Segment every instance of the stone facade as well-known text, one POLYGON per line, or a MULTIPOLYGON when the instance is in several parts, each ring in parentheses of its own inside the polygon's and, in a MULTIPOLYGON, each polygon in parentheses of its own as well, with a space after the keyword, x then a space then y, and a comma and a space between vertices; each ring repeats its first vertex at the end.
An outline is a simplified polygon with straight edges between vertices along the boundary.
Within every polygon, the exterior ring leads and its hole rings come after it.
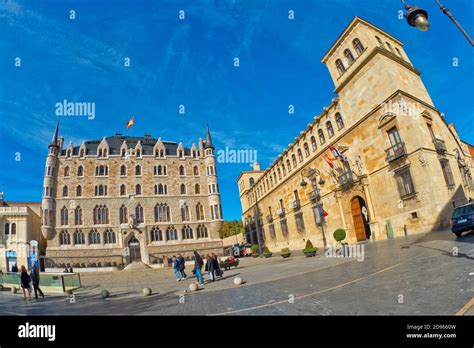
POLYGON ((472 159, 467 145, 460 140, 453 125, 448 125, 433 103, 420 77, 420 72, 411 64, 400 41, 357 16, 346 28, 322 59, 327 66, 335 85, 336 97, 265 171, 255 165, 254 170, 241 172, 238 182, 247 240, 252 243, 261 243, 276 251, 284 247, 303 249, 307 240, 320 247, 334 244, 333 231, 342 227, 346 232, 346 241, 352 243, 373 239, 382 239, 429 231, 449 224, 453 206, 464 203, 474 194, 470 164, 472 159))
POLYGON ((193 144, 191 148, 186 148, 181 144, 154 139, 148 133, 143 137, 125 137, 119 133, 102 139, 83 142, 80 146, 69 145, 63 149, 63 139, 58 137, 58 125, 54 133, 46 161, 42 207, 43 211, 42 232, 47 241, 46 258, 47 267, 53 268, 69 266, 75 267, 97 267, 125 265, 134 261, 141 261, 152 265, 167 264, 167 260, 177 252, 190 257, 193 251, 222 254, 222 244, 219 233, 223 220, 213 146, 209 129, 205 141, 200 139, 198 145, 193 144))
POLYGON ((3 201, 3 193, 0 193, 0 269, 4 272, 11 271, 11 267, 15 264, 20 268, 23 264, 28 269, 30 269, 30 252, 31 248, 29 243, 34 240, 38 242, 38 249, 39 253, 44 253, 45 242, 41 234, 40 202, 7 202, 3 201))

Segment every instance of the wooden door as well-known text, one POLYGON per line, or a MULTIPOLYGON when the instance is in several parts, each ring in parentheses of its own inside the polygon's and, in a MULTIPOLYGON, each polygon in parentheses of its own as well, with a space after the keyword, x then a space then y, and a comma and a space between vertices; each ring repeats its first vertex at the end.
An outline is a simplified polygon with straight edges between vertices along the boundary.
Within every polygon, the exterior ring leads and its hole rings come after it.
POLYGON ((360 198, 356 197, 352 199, 351 204, 351 210, 353 221, 357 241, 364 241, 366 240, 366 236, 363 218, 359 199, 360 198))
POLYGON ((130 259, 130 263, 132 262, 141 261, 140 244, 138 240, 134 237, 130 240, 129 245, 130 259))

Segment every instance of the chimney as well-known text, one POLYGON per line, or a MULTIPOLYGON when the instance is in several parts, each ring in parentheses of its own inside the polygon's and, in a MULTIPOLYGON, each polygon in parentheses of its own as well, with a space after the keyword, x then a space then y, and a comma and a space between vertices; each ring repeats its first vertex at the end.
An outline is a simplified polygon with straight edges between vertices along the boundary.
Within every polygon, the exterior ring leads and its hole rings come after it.
POLYGON ((255 162, 253 164, 253 170, 256 171, 260 171, 261 169, 259 163, 255 162))

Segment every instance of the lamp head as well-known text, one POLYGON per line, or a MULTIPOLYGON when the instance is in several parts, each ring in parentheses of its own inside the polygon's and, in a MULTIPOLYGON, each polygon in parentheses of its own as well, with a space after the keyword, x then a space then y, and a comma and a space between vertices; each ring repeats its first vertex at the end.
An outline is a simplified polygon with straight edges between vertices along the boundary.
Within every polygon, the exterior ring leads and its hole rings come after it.
POLYGON ((418 29, 422 31, 426 31, 429 29, 430 25, 428 19, 428 13, 424 10, 415 6, 410 7, 408 4, 406 7, 407 11, 404 15, 407 19, 408 24, 411 26, 417 27, 418 29))

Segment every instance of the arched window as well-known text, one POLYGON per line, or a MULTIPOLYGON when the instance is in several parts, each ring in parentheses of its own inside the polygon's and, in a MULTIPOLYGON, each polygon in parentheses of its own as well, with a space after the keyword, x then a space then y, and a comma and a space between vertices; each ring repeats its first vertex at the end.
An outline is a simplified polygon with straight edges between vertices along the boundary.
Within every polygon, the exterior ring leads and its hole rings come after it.
POLYGON ((121 165, 120 170, 120 175, 122 176, 126 176, 126 167, 125 165, 121 165))
POLYGON ((107 244, 115 244, 116 242, 116 236, 114 231, 110 229, 109 229, 105 231, 104 236, 104 243, 107 244))
POLYGON ((107 176, 108 174, 108 167, 103 165, 99 165, 101 166, 96 166, 96 176, 107 176))
POLYGON ((377 40, 380 47, 385 48, 383 43, 381 39, 377 36, 375 36, 377 40))
POLYGON ((150 238, 152 242, 155 241, 162 241, 163 239, 162 232, 158 227, 154 226, 150 232, 150 238))
POLYGON ((107 194, 107 187, 108 186, 100 184, 102 185, 95 186, 95 195, 98 196, 106 196, 107 194))
POLYGON ((76 197, 81 197, 82 195, 82 188, 79 184, 76 188, 76 197))
POLYGON ((139 204, 138 204, 135 209, 135 221, 138 223, 143 223, 144 221, 144 216, 143 207, 139 204))
POLYGON ((102 157, 103 153, 102 155, 102 149, 99 149, 98 153, 98 157, 102 157))
POLYGON ((185 184, 181 184, 180 187, 180 193, 182 194, 186 194, 186 188, 185 184))
POLYGON ((79 153, 80 158, 83 158, 85 154, 85 153, 84 149, 81 149, 79 153))
POLYGON ((126 185, 124 184, 123 183, 120 187, 120 195, 122 196, 126 195, 126 185))
POLYGON ((200 185, 199 184, 195 184, 195 194, 200 194, 200 185))
POLYGON ((403 57, 399 49, 397 48, 399 47, 395 47, 395 49, 398 55, 402 58, 403 58, 403 57))
POLYGON ((93 223, 96 224, 108 224, 109 222, 109 213, 108 208, 104 205, 96 205, 93 211, 93 223))
MULTIPOLYGON (((10 226, 9 223, 6 223, 5 226, 5 235, 8 235, 10 233, 9 226, 10 226)), ((45 225, 47 225, 46 222, 45 225)))
POLYGON ((334 132, 332 124, 330 121, 327 121, 326 124, 326 126, 329 138, 333 137, 334 136, 334 132))
POLYGON ((155 218, 155 222, 165 222, 170 221, 170 207, 165 203, 160 203, 155 205, 154 212, 155 218))
POLYGON ((79 205, 75 209, 75 225, 82 225, 82 210, 79 205))
POLYGON ((393 54, 394 53, 393 49, 390 43, 388 42, 386 42, 387 46, 390 50, 390 52, 391 50, 393 54))
POLYGON ((136 185, 136 190, 135 194, 137 195, 141 195, 141 185, 139 184, 136 185))
POLYGON ((252 186, 254 185, 254 179, 255 178, 251 177, 249 179, 249 185, 252 186))
POLYGON ((305 154, 307 157, 311 154, 310 153, 309 147, 307 143, 304 143, 304 148, 305 154))
POLYGON ((103 152, 103 157, 107 157, 108 152, 107 149, 104 149, 103 152))
POLYGON ((141 157, 141 150, 140 149, 136 149, 136 157, 141 157))
POLYGON ((321 145, 325 143, 325 137, 323 132, 322 129, 319 129, 318 132, 318 134, 320 142, 321 145))
MULTIPOLYGON (((17 231, 16 228, 16 223, 12 223, 11 226, 11 234, 14 235, 15 235, 17 231)), ((66 225, 67 223, 67 218, 66 220, 66 225)))
POLYGON ((193 169, 193 174, 196 176, 200 175, 199 174, 199 170, 198 166, 194 166, 193 169))
POLYGON ((344 128, 344 122, 340 113, 338 113, 340 112, 336 113, 335 118, 338 129, 340 129, 344 128))
POLYGON ((82 177, 84 173, 83 172, 83 167, 81 164, 78 168, 77 172, 77 176, 80 177, 82 177))
POLYGON ((63 197, 67 197, 68 195, 68 188, 69 187, 65 186, 63 188, 63 197))
POLYGON ((135 175, 140 176, 141 174, 141 167, 140 165, 136 165, 135 170, 135 175))
POLYGON ((84 245, 85 243, 85 236, 82 230, 76 230, 74 233, 74 244, 77 245, 84 245))
POLYGON ((345 49, 344 51, 344 55, 349 65, 351 65, 355 60, 353 56, 351 51, 349 49, 345 49))
POLYGON ((200 221, 205 219, 204 214, 204 209, 202 204, 198 202, 196 205, 196 220, 200 221))
POLYGON ((313 151, 316 151, 317 149, 317 145, 316 138, 313 136, 311 136, 310 140, 311 142, 313 151))
POLYGON ((345 68, 343 62, 339 59, 337 59, 336 62, 336 67, 339 72, 340 75, 343 75, 345 71, 345 68))
POLYGON ((185 170, 184 166, 180 166, 179 169, 179 174, 180 176, 184 176, 185 174, 185 170))
POLYGON ((69 149, 68 149, 66 154, 67 158, 70 158, 72 154, 72 151, 69 149))
POLYGON ((124 158, 126 157, 127 153, 126 149, 122 149, 121 152, 121 157, 124 158))
POLYGON ((352 43, 353 43, 353 46, 358 55, 362 54, 363 53, 365 49, 362 44, 360 40, 357 38, 355 38, 352 43))
POLYGON ((89 233, 89 243, 92 244, 100 244, 100 233, 96 230, 91 230, 89 233))
POLYGON ((202 224, 199 224, 197 228, 197 238, 207 238, 208 236, 208 232, 206 226, 202 224))
POLYGON ((281 172, 280 168, 277 168, 278 180, 281 180, 282 176, 281 178, 281 172))
MULTIPOLYGON (((62 209, 61 208, 60 217, 61 225, 68 225, 68 210, 64 205, 62 209)), ((13 223, 12 225, 12 235, 13 233, 13 223)))
POLYGON ((119 220, 121 224, 129 223, 128 222, 127 207, 124 205, 122 205, 119 210, 119 220))
POLYGON ((303 160, 303 155, 301 149, 299 149, 297 150, 299 161, 302 162, 303 160))
POLYGON ((183 240, 188 239, 193 239, 193 232, 192 228, 188 225, 187 225, 182 228, 182 238, 183 240))
POLYGON ((289 159, 286 160, 288 170, 290 173, 291 169, 291 163, 289 159))
POLYGON ((281 164, 283 175, 284 176, 286 176, 286 172, 285 165, 284 163, 281 164))
POLYGON ((166 231, 166 240, 168 241, 173 240, 177 240, 177 232, 174 226, 169 226, 167 230, 166 231))
POLYGON ((69 232, 66 230, 64 230, 60 232, 59 239, 60 245, 70 245, 70 243, 71 241, 69 232))
POLYGON ((183 203, 181 207, 181 217, 182 221, 188 221, 190 220, 189 207, 186 203, 183 203))
POLYGON ((292 160, 294 169, 295 168, 297 167, 297 162, 295 154, 292 154, 292 160))

